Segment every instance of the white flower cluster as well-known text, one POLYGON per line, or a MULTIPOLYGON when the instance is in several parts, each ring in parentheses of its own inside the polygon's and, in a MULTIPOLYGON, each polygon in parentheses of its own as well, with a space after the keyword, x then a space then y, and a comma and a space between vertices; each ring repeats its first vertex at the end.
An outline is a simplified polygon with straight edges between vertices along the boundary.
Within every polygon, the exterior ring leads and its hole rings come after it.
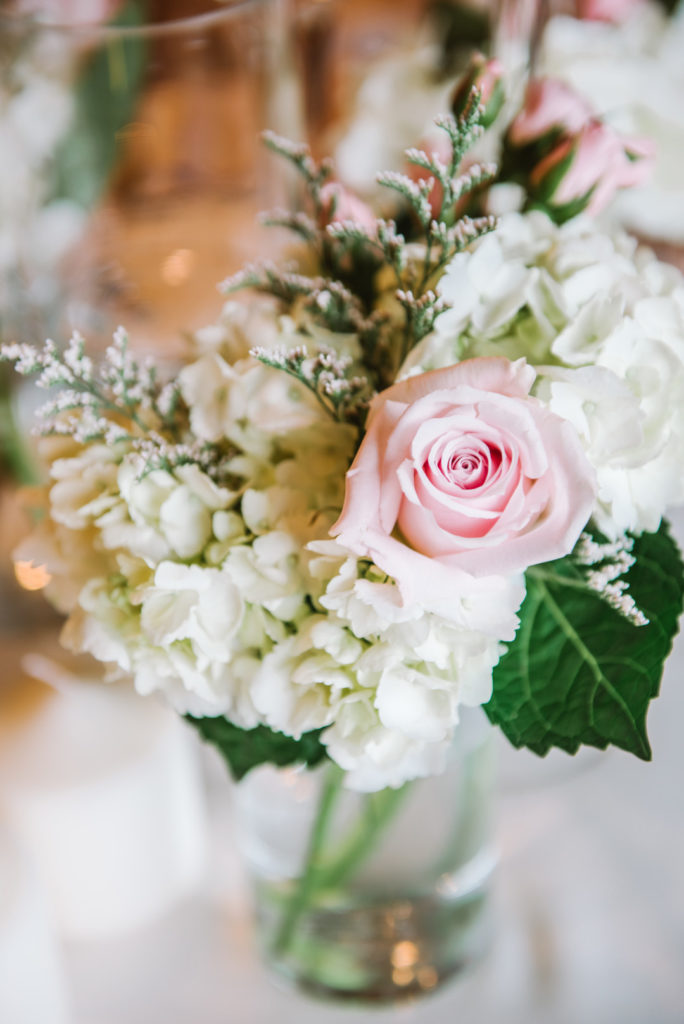
POLYGON ((626 532, 656 531, 667 506, 684 501, 684 280, 678 270, 656 260, 652 253, 621 233, 609 235, 588 219, 576 219, 558 228, 542 213, 504 215, 497 231, 452 260, 437 289, 451 307, 435 321, 435 330, 414 349, 403 369, 405 375, 448 366, 461 359, 485 355, 503 355, 513 360, 523 356, 537 368, 536 395, 557 414, 572 423, 596 472, 598 487, 593 519, 606 536, 614 539, 626 532))
MULTIPOLYGON (((181 713, 226 717, 244 729, 263 724, 294 737, 319 729, 330 756, 346 770, 348 785, 371 791, 438 771, 463 706, 486 703, 503 643, 514 638, 524 587, 521 574, 475 577, 447 600, 416 599, 365 556, 352 553, 329 535, 345 499, 345 480, 357 439, 356 428, 335 417, 301 381, 275 367, 284 352, 324 351, 332 376, 359 357, 359 337, 323 330, 293 303, 285 316, 272 304, 228 302, 218 323, 199 332, 197 358, 180 372, 177 385, 184 403, 179 441, 190 446, 217 445, 222 471, 210 476, 200 458, 144 466, 144 453, 132 434, 110 444, 57 435, 42 442, 52 472, 47 497, 50 513, 20 557, 40 559, 52 574, 51 597, 68 616, 63 640, 132 676, 141 693, 163 692, 181 713)), ((404 378, 486 354, 526 360, 536 368, 535 395, 557 415, 571 423, 597 478, 594 522, 617 545, 588 556, 589 583, 630 612, 621 575, 630 562, 625 534, 656 530, 667 504, 684 501, 684 284, 681 275, 622 235, 608 236, 589 221, 576 219, 559 228, 536 212, 504 215, 497 230, 450 260, 436 289, 448 306, 403 365, 404 378)), ((71 363, 86 356, 75 347, 71 363)))
MULTIPOLYGON (((345 475, 354 451, 355 429, 333 421, 302 384, 246 354, 250 329, 273 350, 292 340, 292 321, 229 302, 218 325, 201 331, 199 357, 181 371, 179 382, 197 441, 231 441, 239 453, 228 459, 225 487, 216 483, 195 463, 140 473, 140 456, 129 439, 112 445, 56 436, 40 442, 52 472, 47 496, 50 512, 20 555, 45 562, 51 574, 50 597, 69 616, 62 637, 66 645, 110 664, 114 673, 131 674, 140 693, 163 692, 179 712, 205 716, 225 715, 245 729, 262 723, 295 737, 320 728, 330 756, 348 771, 348 785, 369 791, 439 770, 462 705, 479 705, 490 697, 492 669, 499 657, 501 629, 512 637, 521 587, 511 587, 509 605, 493 620, 485 594, 472 614, 495 628, 472 629, 399 600, 397 587, 366 560, 358 559, 328 537, 343 504, 345 475)), ((338 348, 354 357, 358 340, 338 337, 338 348)))

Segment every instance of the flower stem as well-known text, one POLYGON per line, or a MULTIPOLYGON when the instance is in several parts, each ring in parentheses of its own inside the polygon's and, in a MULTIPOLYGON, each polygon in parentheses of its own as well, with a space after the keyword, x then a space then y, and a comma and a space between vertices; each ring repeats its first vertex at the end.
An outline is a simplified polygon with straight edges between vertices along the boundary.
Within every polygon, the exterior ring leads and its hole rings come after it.
POLYGON ((386 789, 367 797, 366 812, 355 832, 351 835, 335 860, 319 872, 315 880, 317 889, 329 889, 342 884, 374 849, 375 842, 396 812, 403 798, 410 789, 409 784, 397 789, 386 789))
POLYGON ((281 956, 289 946, 300 916, 306 910, 316 885, 316 869, 322 850, 326 834, 342 784, 344 774, 338 766, 331 763, 327 768, 324 785, 313 826, 305 865, 293 894, 286 907, 284 916, 274 943, 274 953, 281 956))
POLYGON ((347 880, 374 849, 379 837, 396 812, 402 800, 411 787, 407 784, 399 789, 386 789, 365 797, 364 813, 354 831, 341 846, 338 855, 327 863, 322 863, 324 846, 336 803, 341 791, 344 774, 336 765, 329 766, 311 835, 306 862, 293 894, 287 905, 273 947, 274 955, 282 955, 288 950, 300 917, 310 906, 319 893, 339 887, 347 880))

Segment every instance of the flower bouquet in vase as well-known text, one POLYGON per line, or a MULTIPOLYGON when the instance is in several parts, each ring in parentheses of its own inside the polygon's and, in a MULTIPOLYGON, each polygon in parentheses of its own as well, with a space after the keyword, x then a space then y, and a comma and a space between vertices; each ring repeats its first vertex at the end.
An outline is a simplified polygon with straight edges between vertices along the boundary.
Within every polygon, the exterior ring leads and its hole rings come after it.
MULTIPOLYGON (((484 948, 487 885, 494 862, 489 835, 492 725, 534 753, 614 745, 649 759, 646 717, 677 627, 684 586, 681 558, 662 517, 667 504, 684 500, 684 336, 682 277, 622 234, 610 235, 581 213, 596 192, 590 181, 579 203, 577 174, 559 193, 561 175, 577 170, 573 146, 538 174, 524 210, 495 217, 485 212, 497 169, 481 162, 464 163, 488 113, 476 88, 457 91, 451 113, 439 119, 441 153, 409 150, 410 173, 383 173, 378 180, 397 197, 396 219, 379 219, 301 147, 268 135, 266 142, 297 169, 307 190, 308 208, 269 217, 300 237, 290 265, 252 265, 221 286, 228 299, 217 323, 196 333, 196 355, 168 382, 133 357, 122 328, 98 368, 76 334, 65 348, 6 345, 2 354, 52 392, 44 409, 42 451, 49 465, 42 518, 23 552, 49 567, 48 596, 67 614, 62 641, 107 663, 112 676, 131 675, 140 694, 162 693, 225 758, 237 785, 240 840, 255 879, 260 942, 272 966, 310 991, 357 999, 384 999, 435 988, 484 948), (251 288, 249 302, 232 295, 251 288)), ((505 153, 513 180, 524 180, 524 161, 505 153)))

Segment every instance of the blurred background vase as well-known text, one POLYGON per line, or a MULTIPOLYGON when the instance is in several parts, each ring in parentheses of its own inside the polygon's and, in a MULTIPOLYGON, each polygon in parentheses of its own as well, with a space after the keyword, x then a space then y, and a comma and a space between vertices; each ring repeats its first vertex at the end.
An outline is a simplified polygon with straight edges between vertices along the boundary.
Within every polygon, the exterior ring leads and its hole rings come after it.
MULTIPOLYGON (((401 131, 404 124, 411 125, 426 106, 431 115, 436 98, 439 113, 443 84, 448 89, 474 49, 488 49, 494 10, 488 0, 406 0, 398 4, 392 0, 295 0, 293 7, 294 46, 303 87, 305 119, 308 137, 318 157, 332 153, 340 140, 355 131, 360 118, 374 119, 376 131, 384 130, 376 115, 401 131)), ((364 162, 362 149, 355 154, 364 162)))
POLYGON ((126 325, 136 346, 172 356, 182 344, 183 334, 216 317, 218 309, 217 282, 275 243, 255 221, 258 212, 283 199, 284 182, 278 165, 270 161, 258 137, 266 127, 294 136, 300 133, 298 94, 288 49, 287 0, 104 0, 97 2, 23 0, 0 16, 1 61, 0 136, 3 151, 0 244, 0 323, 3 339, 39 342, 49 334, 58 340, 73 329, 104 341, 119 322, 126 325))
MULTIPOLYGON (((379 171, 405 168, 405 150, 412 146, 436 146, 434 119, 451 109, 454 92, 476 53, 497 59, 505 77, 505 98, 511 114, 520 102, 535 57, 548 10, 545 0, 408 0, 400 5, 387 0, 297 0, 293 7, 294 47, 304 93, 304 116, 309 140, 316 156, 333 155, 336 175, 345 185, 367 199, 371 199, 388 215, 392 215, 392 202, 375 180, 379 171)), ((493 159, 498 155, 493 131, 477 151, 478 159, 493 159)))
MULTIPOLYGON (((287 46, 286 0, 154 0, 21 2, 0 10, 0 341, 40 344, 49 336, 61 345, 75 329, 102 349, 119 323, 127 326, 134 348, 172 365, 183 355, 186 333, 216 319, 222 305, 216 282, 279 243, 255 222, 259 210, 284 202, 288 183, 259 140, 264 128, 299 136, 298 98, 287 46)), ((81 665, 66 694, 56 694, 32 680, 26 656, 49 658, 51 677, 72 679, 57 643, 61 620, 39 593, 51 581, 45 567, 11 558, 31 523, 16 494, 17 484, 35 483, 39 477, 29 438, 35 388, 0 371, 0 695, 0 819, 8 824, 39 879, 56 929, 71 941, 90 941, 147 925, 172 910, 201 883, 204 870, 204 824, 200 782, 184 728, 171 713, 102 684, 99 666, 81 665)), ((35 961, 34 987, 52 1001, 51 1012, 34 1010, 24 984, 18 995, 30 1016, 17 1016, 0 997, 0 1019, 11 1024, 64 1018, 50 987, 55 970, 35 961)), ((0 902, 0 975, 16 966, 3 953, 16 944, 17 916, 0 902)))
MULTIPOLYGON (((257 224, 258 211, 284 203, 289 185, 283 168, 261 144, 260 133, 268 127, 296 137, 300 135, 299 98, 288 43, 288 0, 11 0, 0 7, 0 341, 40 344, 49 336, 62 345, 75 329, 84 334, 95 352, 107 345, 119 323, 127 328, 133 348, 174 366, 184 353, 189 332, 216 319, 222 306, 216 284, 249 260, 274 254, 280 242, 278 232, 257 224)), ((35 483, 39 476, 30 438, 39 393, 0 365, 0 630, 17 653, 7 677, 19 678, 21 657, 37 640, 37 626, 55 634, 57 622, 36 592, 45 583, 27 566, 19 582, 12 576, 10 553, 30 526, 15 497, 16 484, 35 483)))
POLYGON ((331 761, 312 769, 279 769, 265 765, 253 770, 234 789, 236 839, 253 884, 258 939, 264 959, 276 973, 306 992, 350 1001, 391 1002, 429 991, 464 972, 487 948, 489 935, 489 888, 496 857, 491 836, 495 763, 492 729, 479 709, 465 709, 451 748, 444 773, 370 794, 345 789, 343 772, 331 761))

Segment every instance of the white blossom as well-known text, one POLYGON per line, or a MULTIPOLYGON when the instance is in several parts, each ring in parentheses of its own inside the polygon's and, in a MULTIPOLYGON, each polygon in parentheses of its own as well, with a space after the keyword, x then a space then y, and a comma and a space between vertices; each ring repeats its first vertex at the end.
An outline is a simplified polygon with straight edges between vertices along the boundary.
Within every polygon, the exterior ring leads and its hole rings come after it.
POLYGON ((241 595, 228 574, 219 570, 194 565, 188 566, 164 561, 156 568, 153 584, 146 590, 141 603, 141 627, 152 644, 161 647, 181 641, 189 641, 196 653, 199 662, 229 661, 231 656, 231 636, 239 628, 243 607, 241 595))

